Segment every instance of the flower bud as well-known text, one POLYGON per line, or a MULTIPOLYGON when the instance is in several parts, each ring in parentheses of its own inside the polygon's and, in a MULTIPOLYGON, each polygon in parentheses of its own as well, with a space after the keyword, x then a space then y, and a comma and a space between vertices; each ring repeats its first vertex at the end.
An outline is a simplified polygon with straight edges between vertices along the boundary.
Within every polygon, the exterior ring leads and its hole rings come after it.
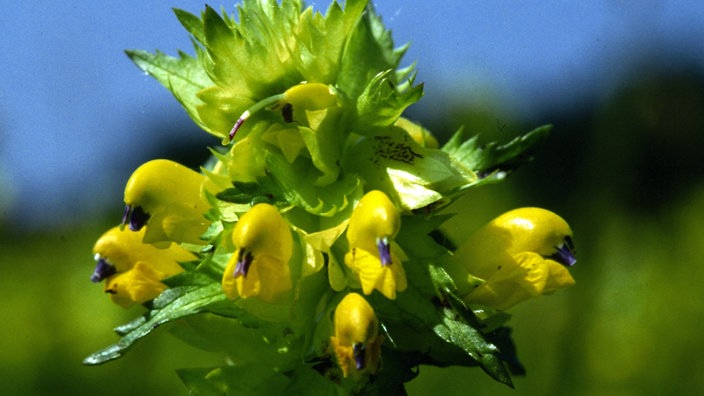
POLYGON ((378 329, 379 325, 373 309, 363 297, 356 293, 349 293, 342 300, 335 309, 334 318, 334 334, 331 338, 331 344, 344 377, 351 375, 357 379, 362 372, 376 373, 379 367, 383 337, 378 335, 378 329))

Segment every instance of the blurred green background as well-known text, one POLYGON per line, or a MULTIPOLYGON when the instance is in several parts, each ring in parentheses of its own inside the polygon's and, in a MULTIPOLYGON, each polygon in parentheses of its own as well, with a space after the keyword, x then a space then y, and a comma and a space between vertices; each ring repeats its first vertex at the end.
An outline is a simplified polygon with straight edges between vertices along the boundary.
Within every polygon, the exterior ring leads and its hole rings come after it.
MULTIPOLYGON (((537 150, 534 161, 515 171, 506 182, 471 191, 460 203, 469 213, 447 225, 451 232, 466 233, 508 209, 521 206, 541 206, 559 213, 573 226, 579 261, 573 271, 577 286, 516 306, 510 323, 527 376, 515 378, 515 391, 494 382, 478 368, 420 368, 420 376, 406 387, 411 395, 435 394, 618 395, 704 394, 704 338, 699 327, 704 320, 701 281, 704 277, 700 248, 704 240, 704 82, 700 68, 641 68, 617 90, 600 100, 556 113, 535 114, 525 119, 514 118, 514 111, 488 99, 480 102, 461 97, 447 98, 455 107, 415 117, 445 138, 463 123, 470 133, 480 133, 483 141, 506 140, 547 122, 555 125, 550 139, 537 150)), ((158 329, 120 360, 98 367, 81 366, 83 357, 118 340, 110 330, 143 312, 139 307, 126 311, 110 303, 99 285, 89 283, 93 265, 91 250, 94 240, 121 218, 120 197, 115 197, 115 209, 101 216, 79 218, 70 226, 40 231, 21 231, 7 222, 0 225, 0 299, 2 306, 0 349, 0 387, 4 394, 68 395, 187 394, 173 369, 217 364, 219 357, 190 348, 168 334, 168 326, 158 329)), ((186 150, 188 142, 154 153, 153 157, 169 157, 191 165, 201 161, 204 150, 186 150)))

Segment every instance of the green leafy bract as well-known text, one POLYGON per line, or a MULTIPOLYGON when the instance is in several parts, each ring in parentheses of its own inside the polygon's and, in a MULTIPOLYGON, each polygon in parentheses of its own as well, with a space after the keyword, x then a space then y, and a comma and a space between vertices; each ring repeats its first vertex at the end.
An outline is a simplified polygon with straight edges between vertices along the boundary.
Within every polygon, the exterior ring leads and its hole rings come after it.
MULTIPOLYGON (((139 67, 156 78, 175 95, 193 119, 208 132, 222 138, 228 133, 239 116, 256 102, 276 94, 304 81, 334 85, 346 99, 354 103, 374 77, 383 72, 396 69, 405 48, 395 49, 389 33, 365 0, 346 0, 344 12, 337 2, 332 2, 324 16, 310 8, 303 10, 299 0, 285 0, 280 4, 274 0, 244 0, 238 8, 239 20, 224 13, 220 14, 208 5, 200 17, 181 10, 175 10, 178 19, 193 37, 196 59, 181 53, 179 58, 173 58, 158 52, 154 55, 141 51, 127 52, 139 67), (189 83, 180 83, 182 78, 189 83)), ((403 96, 403 107, 418 99, 422 88, 418 87, 403 96)), ((402 83, 399 79, 409 75, 408 69, 403 73, 391 73, 390 83, 397 85, 402 83)))
POLYGON ((463 131, 461 130, 454 134, 450 140, 441 148, 459 162, 468 168, 485 177, 489 176, 500 179, 504 177, 506 173, 514 169, 523 163, 531 159, 530 155, 535 146, 546 139, 552 127, 548 124, 537 128, 502 145, 495 142, 490 143, 482 147, 479 143, 478 134, 467 140, 463 140, 463 131))

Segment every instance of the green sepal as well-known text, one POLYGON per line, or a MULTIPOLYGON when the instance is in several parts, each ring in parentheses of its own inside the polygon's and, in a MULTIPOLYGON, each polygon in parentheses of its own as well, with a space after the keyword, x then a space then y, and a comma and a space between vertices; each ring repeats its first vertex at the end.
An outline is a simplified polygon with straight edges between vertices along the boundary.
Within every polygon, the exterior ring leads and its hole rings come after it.
POLYGON ((423 95, 423 83, 413 87, 414 75, 399 85, 394 77, 398 74, 392 69, 379 73, 371 80, 359 97, 356 105, 357 109, 355 132, 364 135, 368 134, 368 126, 388 126, 398 119, 406 108, 419 100, 423 95))
POLYGON ((327 217, 331 217, 348 208, 353 203, 358 201, 363 193, 362 183, 354 174, 346 174, 339 180, 321 189, 310 181, 315 180, 320 176, 319 171, 313 166, 308 158, 300 156, 290 165, 283 155, 270 150, 267 154, 266 161, 268 168, 290 205, 298 206, 312 214, 327 217))
POLYGON ((347 41, 340 61, 341 65, 336 87, 353 101, 360 96, 370 82, 378 73, 391 69, 396 69, 402 56, 406 52, 407 46, 395 50, 390 32, 384 27, 380 17, 374 14, 371 6, 367 6, 366 11, 358 21, 347 41))
POLYGON ((434 205, 448 204, 452 194, 467 188, 477 182, 478 178, 472 171, 453 159, 448 153, 437 149, 424 148, 418 144, 400 127, 390 126, 379 130, 376 134, 362 139, 348 151, 343 159, 343 168, 359 174, 367 182, 366 189, 378 189, 385 192, 405 210, 414 210, 434 205))
POLYGON ((340 172, 339 159, 342 150, 341 147, 345 137, 341 132, 344 131, 344 127, 339 121, 339 110, 332 108, 328 109, 308 112, 310 127, 299 126, 298 129, 310 155, 311 161, 316 168, 322 173, 315 181, 315 185, 323 187, 333 182, 338 178, 340 172))

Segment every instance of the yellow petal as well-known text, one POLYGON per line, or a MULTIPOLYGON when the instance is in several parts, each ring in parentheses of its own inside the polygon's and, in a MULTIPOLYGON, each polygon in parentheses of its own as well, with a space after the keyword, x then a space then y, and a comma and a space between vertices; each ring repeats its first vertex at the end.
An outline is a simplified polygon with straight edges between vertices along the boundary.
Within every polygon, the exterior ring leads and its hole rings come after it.
POLYGON ((142 239, 145 234, 145 229, 135 232, 114 227, 101 236, 96 242, 92 252, 113 265, 118 273, 131 269, 139 261, 147 263, 158 271, 170 275, 183 270, 178 263, 194 260, 197 256, 177 244, 168 244, 168 248, 160 249, 150 244, 143 243, 142 239))
POLYGON ((105 292, 110 294, 110 298, 117 304, 127 308, 131 306, 135 303, 143 303, 151 300, 157 297, 167 287, 159 280, 165 278, 164 274, 156 271, 146 263, 138 262, 133 268, 128 271, 114 275, 107 279, 105 286, 105 292))
POLYGON ((396 291, 402 291, 406 289, 407 285, 407 281, 404 269, 395 252, 391 251, 392 263, 387 265, 382 265, 377 253, 370 253, 362 249, 354 249, 345 256, 345 263, 358 275, 364 294, 369 295, 375 289, 379 290, 383 295, 390 299, 396 299, 396 291))

